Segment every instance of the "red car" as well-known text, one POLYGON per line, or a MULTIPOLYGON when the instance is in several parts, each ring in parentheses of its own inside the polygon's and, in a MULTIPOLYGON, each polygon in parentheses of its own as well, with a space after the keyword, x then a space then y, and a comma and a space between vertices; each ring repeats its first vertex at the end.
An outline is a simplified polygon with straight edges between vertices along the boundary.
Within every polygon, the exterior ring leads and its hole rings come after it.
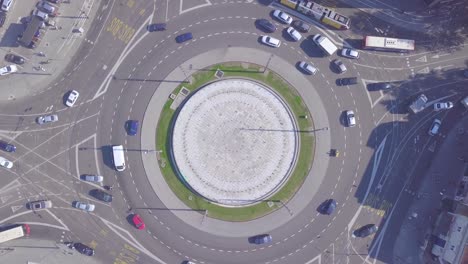
POLYGON ((138 214, 134 214, 132 219, 134 224, 137 229, 141 230, 145 229, 145 224, 141 218, 138 214))

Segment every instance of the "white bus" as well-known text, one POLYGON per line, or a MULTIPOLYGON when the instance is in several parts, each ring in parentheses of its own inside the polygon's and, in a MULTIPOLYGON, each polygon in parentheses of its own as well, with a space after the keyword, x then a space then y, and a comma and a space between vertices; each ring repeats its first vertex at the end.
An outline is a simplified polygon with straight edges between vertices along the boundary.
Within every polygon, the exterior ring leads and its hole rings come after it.
POLYGON ((415 40, 401 39, 384 37, 366 36, 363 40, 363 49, 370 49, 384 51, 388 51, 407 52, 415 50, 415 40))
POLYGON ((124 171, 126 167, 125 165, 125 161, 124 150, 122 145, 117 145, 112 147, 113 153, 113 157, 114 165, 117 171, 124 171))
POLYGON ((16 225, 10 226, 5 229, 6 228, 0 228, 0 243, 2 243, 8 241, 25 236, 30 234, 30 229, 29 225, 25 224, 21 224, 23 225, 16 225))

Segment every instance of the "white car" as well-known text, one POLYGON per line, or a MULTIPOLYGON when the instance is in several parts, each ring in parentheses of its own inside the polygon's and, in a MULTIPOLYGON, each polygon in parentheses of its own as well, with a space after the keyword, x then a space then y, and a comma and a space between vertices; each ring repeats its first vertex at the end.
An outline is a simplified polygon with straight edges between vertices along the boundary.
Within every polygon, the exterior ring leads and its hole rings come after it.
POLYGON ((0 166, 10 169, 13 167, 13 163, 10 161, 2 157, 0 157, 0 166))
POLYGON ((65 106, 72 107, 74 105, 77 100, 79 96, 79 92, 75 91, 77 90, 73 90, 70 92, 65 104, 67 105, 65 106))
POLYGON ((304 61, 302 61, 299 63, 299 67, 304 71, 309 74, 315 75, 318 70, 317 68, 316 68, 304 61))
POLYGON ((89 212, 90 212, 94 211, 95 207, 95 205, 94 204, 90 204, 84 203, 78 201, 74 201, 72 204, 73 207, 79 209, 89 212))
POLYGON ((2 68, 0 68, 0 76, 7 75, 18 71, 18 69, 16 65, 9 65, 7 66, 6 66, 2 68))
POLYGON ((281 43, 281 41, 275 38, 268 36, 262 36, 261 41, 265 44, 272 47, 280 47, 281 43))
POLYGON ((302 35, 296 30, 292 27, 288 27, 287 32, 291 37, 295 41, 300 41, 302 37, 302 35))
POLYGON ((41 116, 37 118, 37 123, 42 125, 42 124, 55 122, 58 121, 58 115, 54 114, 55 115, 51 115, 41 116))
POLYGON ((348 127, 354 127, 356 124, 355 116, 354 111, 350 110, 346 111, 346 113, 347 123, 348 127))
POLYGON ((342 48, 341 54, 344 58, 345 57, 353 59, 358 59, 359 57, 359 52, 353 49, 345 48, 343 50, 342 48))
POLYGON ((56 12, 57 8, 51 4, 45 1, 40 1, 42 2, 38 2, 37 7, 39 9, 49 14, 54 14, 56 12))
POLYGON ((293 19, 286 13, 280 10, 276 10, 273 12, 273 16, 283 23, 288 25, 292 23, 293 19))
POLYGON ((453 107, 453 103, 449 101, 447 102, 443 102, 435 103, 434 106, 434 110, 437 111, 445 109, 451 109, 453 107))

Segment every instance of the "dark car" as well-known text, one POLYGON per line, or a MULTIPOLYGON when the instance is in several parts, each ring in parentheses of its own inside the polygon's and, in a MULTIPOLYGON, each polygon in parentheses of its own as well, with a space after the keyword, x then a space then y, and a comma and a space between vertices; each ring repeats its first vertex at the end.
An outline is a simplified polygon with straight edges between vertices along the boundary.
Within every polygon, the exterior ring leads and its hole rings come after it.
POLYGON ((378 228, 375 224, 370 224, 363 226, 353 232, 352 237, 359 237, 363 238, 368 236, 377 232, 378 228))
POLYGON ((0 11, 0 26, 1 28, 4 24, 6 19, 6 12, 0 11))
POLYGON ((320 208, 320 212, 323 214, 330 215, 335 211, 337 204, 337 202, 333 199, 329 199, 322 203, 322 204, 320 208))
POLYGON ((264 31, 268 33, 272 33, 276 31, 276 26, 268 20, 266 19, 258 19, 257 22, 258 26, 262 28, 263 30, 264 31))
POLYGON ((268 234, 264 234, 260 235, 254 236, 249 239, 250 242, 256 244, 264 244, 271 243, 272 241, 272 236, 268 234))
POLYGON ((463 72, 464 77, 467 78, 468 78, 468 69, 465 69, 463 72))
POLYGON ((372 83, 367 85, 368 90, 370 91, 387 90, 394 88, 394 85, 390 83, 384 82, 382 83, 372 83))
POLYGON ((93 256, 95 254, 94 249, 91 248, 81 243, 74 243, 73 246, 76 250, 82 254, 89 256, 93 256))
POLYGON ((137 120, 130 120, 128 121, 127 122, 127 132, 128 134, 133 136, 137 134, 139 125, 139 121, 137 120))
POLYGON ((61 0, 46 0, 49 2, 56 4, 59 4, 63 1, 61 0))
POLYGON ((193 37, 192 33, 188 32, 189 33, 185 33, 180 35, 175 38, 175 39, 177 43, 182 43, 192 39, 193 37))
POLYGON ((1 141, 0 139, 0 149, 5 151, 8 152, 15 152, 16 150, 16 146, 15 146, 4 141, 1 141))
POLYGON ((147 26, 147 30, 150 32, 158 31, 162 31, 166 30, 166 24, 164 23, 158 23, 154 24, 151 24, 147 26))
POLYGON ((24 64, 25 60, 23 57, 13 54, 9 53, 11 54, 6 54, 4 58, 5 58, 6 61, 11 62, 17 64, 24 64))
POLYGON ((311 27, 310 25, 304 22, 299 20, 295 20, 292 24, 297 30, 303 33, 308 33, 311 27))
POLYGON ((112 195, 105 192, 99 189, 94 189, 90 191, 90 194, 94 197, 102 201, 108 202, 112 202, 113 197, 112 195))
POLYGON ((337 80, 338 85, 342 86, 347 85, 353 85, 357 84, 357 77, 348 77, 346 78, 341 78, 337 80))

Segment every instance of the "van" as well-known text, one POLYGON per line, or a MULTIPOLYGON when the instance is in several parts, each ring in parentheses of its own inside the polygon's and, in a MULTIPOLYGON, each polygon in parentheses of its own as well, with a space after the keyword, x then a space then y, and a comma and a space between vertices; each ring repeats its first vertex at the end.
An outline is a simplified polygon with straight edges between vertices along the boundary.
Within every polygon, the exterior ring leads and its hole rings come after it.
POLYGON ((323 52, 327 55, 332 55, 336 52, 338 48, 332 43, 330 39, 319 34, 316 34, 312 39, 315 44, 321 48, 323 52))
POLYGON ((117 171, 124 171, 126 167, 125 168, 125 163, 124 150, 122 145, 117 145, 112 147, 113 155, 113 159, 114 165, 117 171))
POLYGON ((9 11, 10 8, 13 3, 13 0, 3 0, 1 8, 4 11, 9 11))

